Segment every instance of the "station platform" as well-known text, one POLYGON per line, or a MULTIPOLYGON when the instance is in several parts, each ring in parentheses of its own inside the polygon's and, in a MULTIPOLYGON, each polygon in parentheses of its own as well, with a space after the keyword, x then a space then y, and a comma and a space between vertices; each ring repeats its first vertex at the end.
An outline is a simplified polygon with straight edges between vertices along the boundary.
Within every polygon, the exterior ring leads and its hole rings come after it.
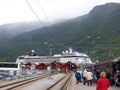
MULTIPOLYGON (((59 80, 57 79, 59 79, 66 75, 67 74, 62 73, 58 73, 60 74, 53 75, 49 77, 45 78, 33 83, 31 83, 26 86, 26 84, 24 87, 24 85, 16 89, 13 90, 46 90, 46 88, 50 86, 57 81, 59 80)), ((94 84, 91 86, 83 85, 83 83, 80 83, 76 84, 76 79, 74 73, 73 73, 70 84, 69 89, 66 90, 96 90, 96 84, 94 84)), ((108 90, 120 90, 120 87, 113 86, 113 87, 110 86, 108 90)), ((5 84, 12 82, 13 82, 15 81, 12 81, 8 82, 0 83, 0 85, 5 84)), ((62 86, 59 86, 57 89, 52 89, 53 90, 61 90, 59 89, 58 88, 62 86)), ((19 81, 19 80, 20 79, 16 80, 19 81)), ((0 90, 2 90, 1 88, 0 90)))

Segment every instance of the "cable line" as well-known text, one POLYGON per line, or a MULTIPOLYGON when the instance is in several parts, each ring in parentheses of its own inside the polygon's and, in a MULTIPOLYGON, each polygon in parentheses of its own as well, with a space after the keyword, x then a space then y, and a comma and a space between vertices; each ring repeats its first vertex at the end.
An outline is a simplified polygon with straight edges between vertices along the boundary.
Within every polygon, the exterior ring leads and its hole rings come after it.
MULTIPOLYGON (((51 25, 50 21, 45 12, 45 11, 42 6, 40 2, 40 0, 37 0, 38 4, 44 15, 46 20, 47 20, 48 25, 50 26, 51 25)), ((51 36, 52 37, 54 37, 54 34, 51 33, 51 36)), ((52 27, 52 29, 52 30, 56 28, 54 27, 52 27)), ((49 33, 50 35, 50 32, 47 31, 49 33)), ((50 27, 49 29, 51 31, 50 29, 51 29, 50 27)))
MULTIPOLYGON (((52 29, 50 28, 49 29, 42 22, 36 12, 34 11, 34 9, 32 8, 31 4, 28 2, 28 0, 25 0, 27 4, 29 7, 35 15, 39 21, 43 25, 43 29, 46 30, 47 33, 49 33, 49 37, 50 37, 49 41, 47 41, 47 42, 52 42, 53 43, 52 40, 54 38, 54 35, 52 30, 55 29, 55 27, 52 27, 52 29)), ((48 24, 51 25, 47 16, 45 12, 40 3, 40 1, 39 0, 37 0, 38 3, 41 10, 41 9, 45 17, 48 20, 48 24)), ((46 42, 46 41, 45 42, 46 42)))
POLYGON ((44 25, 37 14, 36 13, 33 9, 29 2, 26 0, 25 1, 34 14, 41 24, 44 26, 44 25))
POLYGON ((39 0, 37 0, 38 4, 44 15, 47 20, 49 21, 49 20, 46 14, 44 9, 42 7, 39 0))

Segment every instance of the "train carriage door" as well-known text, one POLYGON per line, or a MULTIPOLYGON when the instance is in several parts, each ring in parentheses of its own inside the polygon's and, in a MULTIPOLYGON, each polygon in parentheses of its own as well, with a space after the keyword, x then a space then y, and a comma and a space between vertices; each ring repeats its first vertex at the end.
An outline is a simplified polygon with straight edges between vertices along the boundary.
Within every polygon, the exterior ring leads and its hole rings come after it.
POLYGON ((116 71, 119 70, 120 72, 120 57, 116 58, 113 60, 113 74, 116 74, 116 71))
POLYGON ((113 62, 113 72, 111 73, 116 74, 116 62, 113 62))
POLYGON ((118 68, 116 69, 120 71, 120 60, 119 60, 116 65, 118 65, 116 67, 118 68))

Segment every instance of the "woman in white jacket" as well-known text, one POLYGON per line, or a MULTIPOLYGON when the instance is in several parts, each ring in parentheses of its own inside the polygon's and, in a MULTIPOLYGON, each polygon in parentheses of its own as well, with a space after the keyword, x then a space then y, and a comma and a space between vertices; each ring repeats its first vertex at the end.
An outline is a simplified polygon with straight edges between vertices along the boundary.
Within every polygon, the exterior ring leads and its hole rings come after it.
POLYGON ((82 74, 83 74, 83 85, 87 84, 86 83, 86 79, 87 71, 85 68, 82 74))
POLYGON ((89 70, 87 70, 86 78, 87 82, 88 87, 89 85, 92 86, 93 73, 89 70))

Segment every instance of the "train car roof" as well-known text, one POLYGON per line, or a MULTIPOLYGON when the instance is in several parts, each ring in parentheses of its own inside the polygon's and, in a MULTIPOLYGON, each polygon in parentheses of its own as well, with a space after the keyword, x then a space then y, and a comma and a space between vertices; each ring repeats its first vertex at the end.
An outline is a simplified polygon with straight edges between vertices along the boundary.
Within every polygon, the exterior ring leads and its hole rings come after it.
POLYGON ((120 57, 118 57, 114 59, 113 62, 118 62, 119 61, 120 63, 120 57))

